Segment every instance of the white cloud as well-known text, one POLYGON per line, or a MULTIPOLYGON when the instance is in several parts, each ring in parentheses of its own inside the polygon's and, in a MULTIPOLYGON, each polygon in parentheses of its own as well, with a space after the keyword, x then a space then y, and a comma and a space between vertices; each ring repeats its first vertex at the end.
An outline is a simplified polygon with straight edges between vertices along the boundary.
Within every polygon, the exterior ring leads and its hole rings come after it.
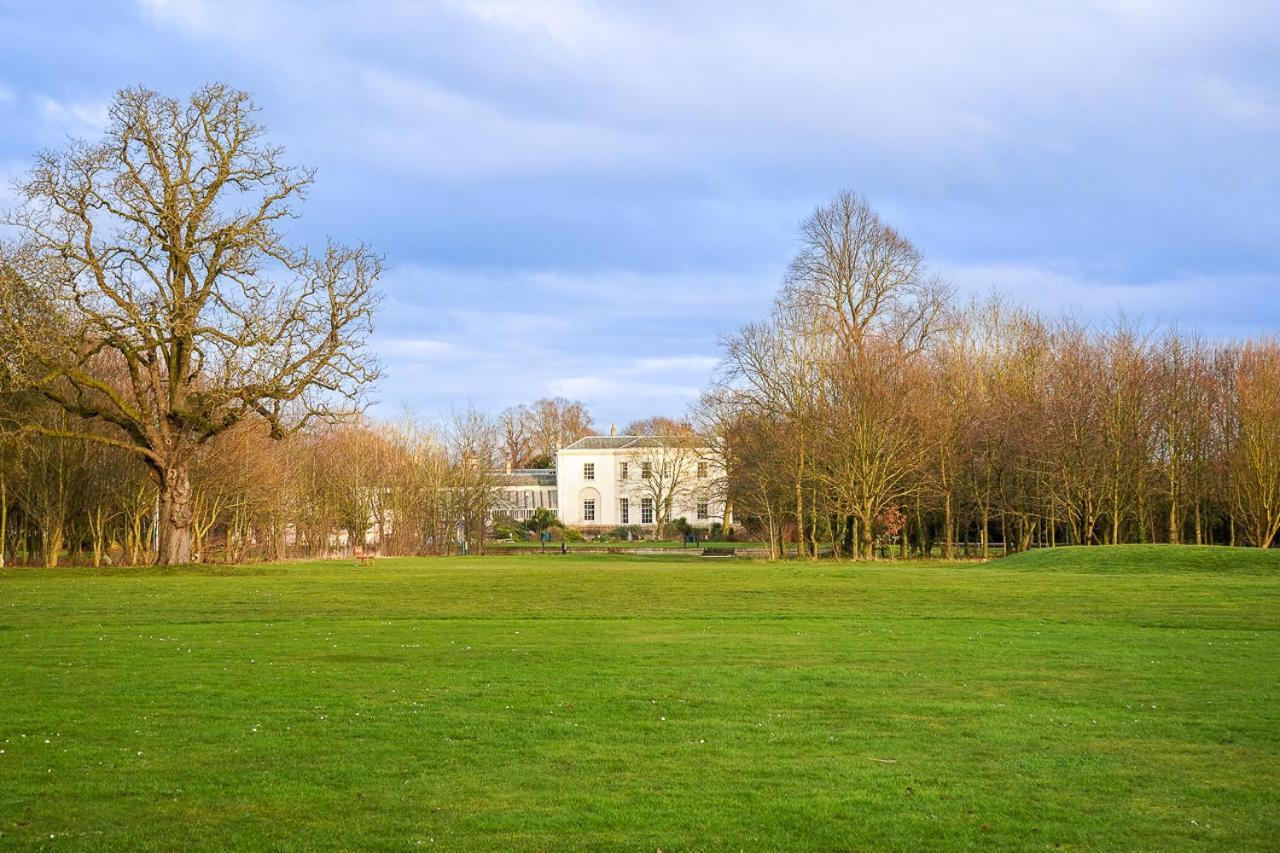
POLYGON ((1205 76, 1195 79, 1190 87, 1193 96, 1199 99, 1216 118, 1224 118, 1248 127, 1265 130, 1280 126, 1280 102, 1273 96, 1257 90, 1242 83, 1219 76, 1205 76))
POLYGON ((320 167, 320 179, 297 233, 368 240, 392 262, 375 347, 387 363, 384 400, 413 400, 436 412, 467 398, 492 408, 556 392, 588 398, 599 415, 677 414, 715 361, 716 336, 764 314, 795 244, 796 225, 807 212, 842 186, 861 191, 932 258, 965 258, 965 263, 937 264, 969 293, 997 287, 1048 313, 1161 315, 1229 330, 1280 326, 1275 305, 1279 114, 1270 35, 1280 26, 1274 1, 1216 3, 1191 0, 985 0, 953 7, 930 2, 651 3, 604 0, 446 0, 436 3, 315 4, 298 2, 139 0, 141 17, 86 9, 94 37, 75 44, 54 24, 32 18, 33 31, 48 30, 50 57, 76 52, 61 78, 39 84, 72 99, 28 98, 29 82, 13 76, 29 126, 0 141, 0 157, 23 158, 67 133, 92 137, 106 117, 92 99, 123 83, 143 82, 179 97, 195 81, 220 78, 255 91, 272 136, 296 161, 320 167))
POLYGON ((488 271, 408 265, 391 271, 386 282, 389 297, 374 346, 386 368, 378 412, 395 413, 403 402, 416 400, 430 411, 440 411, 463 399, 492 410, 545 396, 564 396, 584 401, 597 417, 622 421, 649 414, 680 415, 701 392, 716 363, 716 330, 706 311, 717 302, 741 313, 717 314, 717 319, 731 327, 757 310, 752 301, 726 292, 723 285, 692 273, 644 275, 635 273, 554 271, 488 271))
POLYGON ((432 80, 366 67, 358 72, 355 95, 370 115, 363 132, 364 156, 372 161, 440 179, 463 178, 470 181, 520 174, 572 171, 577 174, 628 167, 649 167, 670 162, 681 148, 663 134, 633 133, 579 117, 520 115, 484 101, 442 88, 432 80))
MULTIPOLYGON (((0 213, 17 206, 20 200, 20 195, 15 189, 15 184, 24 177, 28 168, 26 164, 16 160, 10 161, 0 161, 0 213)), ((7 226, 0 225, 0 236, 2 236, 7 226)))
POLYGON ((207 28, 213 20, 209 5, 203 0, 139 0, 139 5, 145 13, 155 20, 165 23, 171 23, 187 29, 200 30, 207 28))
POLYGON ((711 370, 717 362, 716 358, 704 356, 676 356, 676 357, 642 358, 619 370, 620 375, 641 375, 659 372, 671 372, 682 371, 705 372, 711 370))
POLYGON ((1280 326, 1280 303, 1275 299, 1280 290, 1280 274, 1256 274, 1188 275, 1144 281, 1127 281, 1082 275, 1066 270, 1026 264, 999 263, 975 265, 943 265, 944 274, 955 284, 960 294, 981 297, 995 291, 1024 306, 1053 317, 1067 315, 1086 322, 1105 324, 1121 316, 1140 323, 1154 325, 1179 325, 1197 329, 1216 337, 1243 337, 1262 327, 1280 326))
POLYGON ((77 135, 89 135, 99 133, 105 128, 108 120, 108 108, 106 102, 82 102, 58 100, 47 96, 39 95, 34 98, 40 119, 53 128, 65 133, 77 135))
POLYGON ((557 378, 547 385, 552 394, 581 400, 599 407, 616 410, 621 403, 634 411, 647 407, 657 413, 680 414, 687 405, 698 398, 717 362, 715 357, 690 355, 663 357, 645 357, 608 364, 590 374, 557 378))
POLYGON ((440 356, 450 353, 453 349, 453 345, 445 341, 421 338, 396 338, 384 341, 377 345, 378 349, 387 355, 406 360, 421 361, 435 360, 440 356))

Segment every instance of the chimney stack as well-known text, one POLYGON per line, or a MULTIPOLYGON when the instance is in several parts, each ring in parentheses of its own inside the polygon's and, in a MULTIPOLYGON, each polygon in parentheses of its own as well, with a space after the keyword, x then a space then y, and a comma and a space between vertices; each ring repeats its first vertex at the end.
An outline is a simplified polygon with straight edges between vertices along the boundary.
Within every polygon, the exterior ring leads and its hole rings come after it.
POLYGON ((617 429, 616 424, 611 424, 610 429, 610 436, 617 436, 617 429))

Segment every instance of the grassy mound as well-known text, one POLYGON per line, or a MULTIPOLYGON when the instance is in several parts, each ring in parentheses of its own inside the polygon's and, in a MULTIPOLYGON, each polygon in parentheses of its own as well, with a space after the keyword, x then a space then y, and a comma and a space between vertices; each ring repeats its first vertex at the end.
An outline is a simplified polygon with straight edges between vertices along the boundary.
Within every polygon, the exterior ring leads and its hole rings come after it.
POLYGON ((1280 574, 1280 551, 1230 547, 1156 544, 1049 548, 1015 554, 1000 562, 1001 568, 1029 570, 1095 573, 1161 573, 1204 572, 1220 574, 1280 574))

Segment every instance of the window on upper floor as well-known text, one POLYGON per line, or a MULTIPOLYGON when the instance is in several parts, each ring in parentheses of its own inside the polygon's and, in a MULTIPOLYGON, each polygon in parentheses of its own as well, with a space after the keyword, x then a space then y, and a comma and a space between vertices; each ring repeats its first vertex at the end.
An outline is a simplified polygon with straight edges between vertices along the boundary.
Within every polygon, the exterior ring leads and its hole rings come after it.
POLYGON ((583 463, 583 480, 595 480, 595 467, 594 463, 583 463))
POLYGON ((708 477, 709 471, 709 467, 707 461, 699 461, 697 464, 697 477, 700 479, 704 479, 708 477))
POLYGON ((584 522, 591 522, 596 520, 596 501, 593 499, 586 499, 583 504, 583 518, 584 522))
POLYGON ((642 462, 641 477, 647 479, 652 477, 652 463, 647 461, 642 462))
POLYGON ((707 502, 699 502, 696 507, 696 517, 700 520, 705 520, 709 518, 709 508, 707 502))
POLYGON ((619 470, 619 479, 626 480, 629 476, 629 465, 626 461, 620 463, 619 470))

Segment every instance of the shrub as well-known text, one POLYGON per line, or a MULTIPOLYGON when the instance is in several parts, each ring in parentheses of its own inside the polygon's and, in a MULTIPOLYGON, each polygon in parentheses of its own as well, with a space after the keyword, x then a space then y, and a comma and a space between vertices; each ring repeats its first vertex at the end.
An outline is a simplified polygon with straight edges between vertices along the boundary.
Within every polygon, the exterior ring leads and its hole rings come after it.
POLYGON ((494 537, 498 539, 510 539, 520 541, 526 539, 526 529, 524 525, 506 514, 499 514, 494 516, 492 524, 494 537))

